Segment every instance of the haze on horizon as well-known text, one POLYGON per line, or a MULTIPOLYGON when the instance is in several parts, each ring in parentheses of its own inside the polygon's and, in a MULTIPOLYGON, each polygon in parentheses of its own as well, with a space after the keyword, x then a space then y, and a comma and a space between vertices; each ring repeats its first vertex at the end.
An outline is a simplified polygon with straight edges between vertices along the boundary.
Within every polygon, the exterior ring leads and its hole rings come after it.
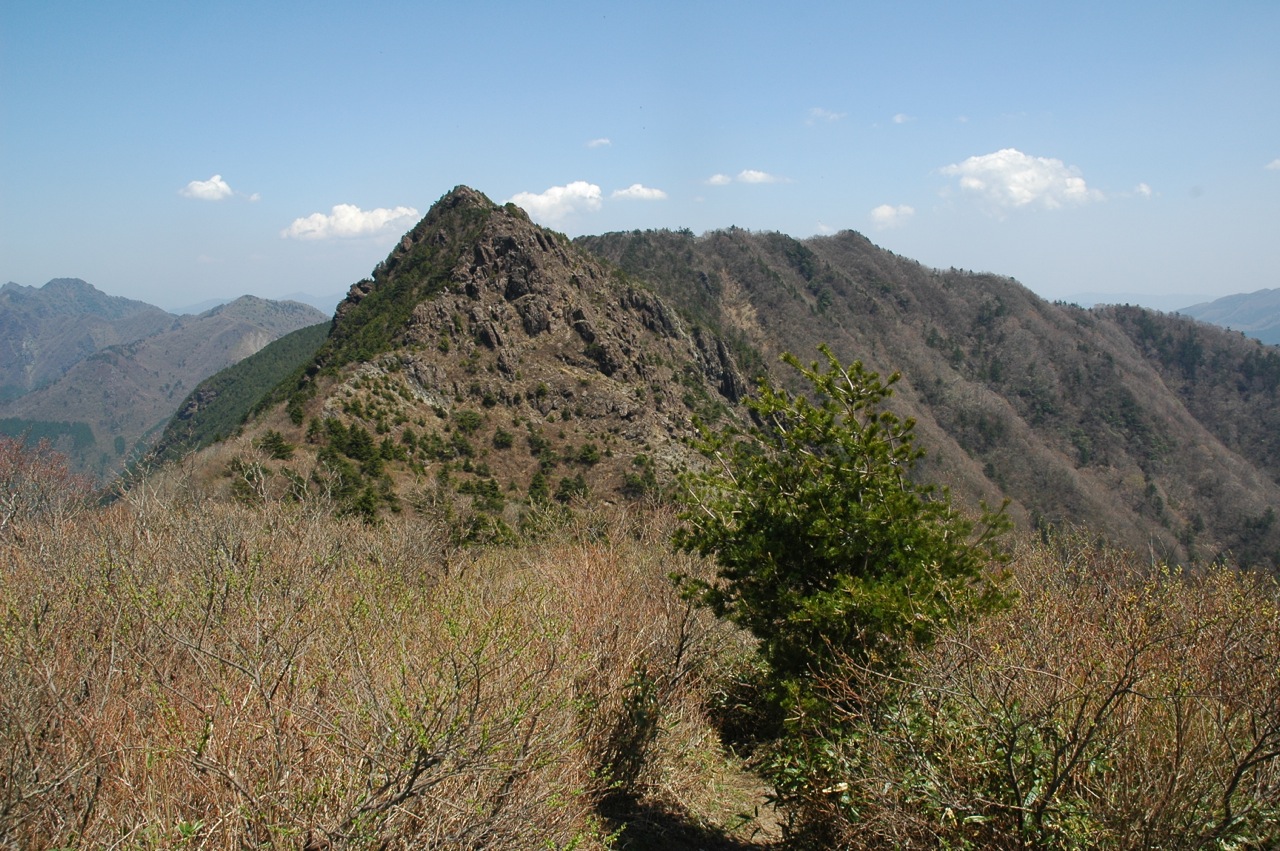
POLYGON ((38 286, 55 277, 81 277, 104 291, 174 308, 216 298, 336 293, 365 276, 438 197, 460 182, 525 207, 538 222, 573 235, 640 228, 777 230, 799 237, 851 229, 924 264, 1009 274, 1051 300, 1110 295, 1164 309, 1280 285, 1280 54, 1274 49, 1280 6, 1270 2, 889 4, 880 9, 827 1, 794 8, 756 2, 474 4, 332 3, 99 4, 5 4, 0 13, 0 280, 38 286))

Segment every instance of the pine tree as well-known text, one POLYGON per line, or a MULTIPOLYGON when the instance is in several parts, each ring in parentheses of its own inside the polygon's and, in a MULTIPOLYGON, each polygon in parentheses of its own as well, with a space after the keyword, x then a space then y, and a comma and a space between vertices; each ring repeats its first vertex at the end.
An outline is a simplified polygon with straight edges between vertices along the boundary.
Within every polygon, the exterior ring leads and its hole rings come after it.
POLYGON ((729 426, 715 433, 703 429, 699 447, 711 463, 682 477, 687 502, 675 540, 679 548, 715 558, 718 582, 685 581, 688 591, 718 614, 744 627, 760 640, 760 650, 784 704, 804 699, 805 683, 844 660, 892 671, 908 647, 928 644, 947 623, 998 607, 1003 599, 987 568, 1001 558, 996 539, 1009 523, 1000 510, 972 520, 952 508, 948 493, 912 479, 912 469, 924 452, 914 445, 913 423, 882 408, 898 375, 883 381, 857 361, 846 368, 824 345, 825 371, 787 355, 782 359, 800 372, 812 387, 812 400, 762 381, 757 395, 747 401, 756 424, 743 433, 729 426))

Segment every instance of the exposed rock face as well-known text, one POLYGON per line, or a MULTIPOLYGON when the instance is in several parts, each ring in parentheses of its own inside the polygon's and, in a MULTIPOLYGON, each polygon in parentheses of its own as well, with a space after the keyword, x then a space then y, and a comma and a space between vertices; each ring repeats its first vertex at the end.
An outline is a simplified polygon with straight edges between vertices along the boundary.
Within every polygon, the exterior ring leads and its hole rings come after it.
POLYGON ((726 345, 721 339, 710 336, 697 327, 693 336, 700 356, 699 362, 705 375, 725 398, 737 404, 749 390, 726 345))
POLYGON ((335 318, 339 317, 348 312, 366 296, 372 291, 374 284, 373 279, 364 279, 352 285, 349 289, 346 298, 338 305, 335 318))
POLYGON ((446 395, 464 395, 477 382, 485 391, 507 397, 518 395, 519 386, 546 382, 553 401, 541 403, 554 411, 565 400, 598 399, 587 406, 600 412, 648 408, 663 430, 675 431, 687 421, 688 407, 683 400, 680 364, 697 364, 702 374, 684 378, 732 403, 743 397, 747 386, 726 344, 701 328, 690 331, 657 296, 634 285, 575 248, 561 235, 534 226, 519 209, 498 207, 476 191, 461 186, 445 196, 400 244, 372 280, 355 285, 335 318, 335 330, 348 321, 360 321, 356 309, 378 288, 396 288, 401 276, 437 277, 433 291, 413 306, 397 343, 413 375, 431 376, 422 384, 448 385, 446 395), (464 244, 454 245, 458 217, 481 218, 479 230, 464 244), (424 246, 447 249, 433 252, 434 268, 423 268, 420 249, 424 246), (484 359, 484 369, 467 368, 466 363, 484 359))
POLYGON ((193 418, 216 398, 216 394, 212 390, 204 389, 199 389, 187 398, 182 406, 174 415, 176 419, 185 421, 193 418))
MULTIPOLYGON (((330 338, 311 371, 319 388, 324 375, 338 375, 308 407, 312 416, 378 430, 394 441, 403 439, 403 428, 367 416, 369 386, 395 387, 397 419, 417 433, 424 423, 444 440, 455 411, 476 410, 484 416, 483 436, 499 430, 555 433, 559 457, 569 457, 590 443, 610 450, 578 471, 596 494, 615 490, 640 456, 675 457, 684 453, 682 438, 693 433, 694 414, 711 420, 726 415, 748 388, 728 346, 707 330, 689 327, 656 295, 573 246, 563 235, 537 227, 514 205, 498 206, 476 191, 460 186, 439 201, 367 280, 355 284, 336 313, 330 338)), ((520 451, 486 455, 485 466, 522 488, 546 461, 520 451)))

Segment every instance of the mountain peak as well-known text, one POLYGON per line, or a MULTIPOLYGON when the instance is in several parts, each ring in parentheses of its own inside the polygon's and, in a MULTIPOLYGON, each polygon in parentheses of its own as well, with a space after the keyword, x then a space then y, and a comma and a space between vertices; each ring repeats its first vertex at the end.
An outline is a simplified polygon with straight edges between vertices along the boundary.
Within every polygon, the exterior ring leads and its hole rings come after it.
POLYGON ((466 205, 492 208, 497 206, 483 193, 465 185, 459 184, 439 199, 433 207, 453 208, 466 205))
POLYGON ((294 301, 265 299, 257 296, 247 294, 203 312, 200 317, 219 316, 253 322, 277 320, 287 315, 297 316, 298 327, 325 322, 327 317, 319 310, 309 305, 294 301))
POLYGON ((896 414, 916 420, 921 443, 930 449, 919 473, 952 488, 964 505, 1010 497, 1011 517, 1041 527, 1077 522, 1108 538, 1179 560, 1230 551, 1243 563, 1280 564, 1280 530, 1271 507, 1280 504, 1280 452, 1275 449, 1280 356, 1234 334, 1133 308, 1085 310, 1046 303, 1009 278, 929 267, 884 251, 854 232, 806 240, 734 229, 704 233, 636 231, 576 239, 537 226, 514 204, 500 205, 462 185, 443 196, 343 303, 319 352, 297 362, 298 378, 277 392, 236 444, 258 459, 270 428, 298 449, 297 459, 272 459, 274 474, 261 490, 290 499, 294 484, 338 500, 343 509, 373 516, 383 507, 436 505, 479 524, 517 523, 523 510, 547 499, 590 494, 610 500, 656 489, 655 473, 687 462, 693 422, 740 419, 747 386, 741 372, 764 374, 782 350, 804 357, 825 342, 844 363, 855 359, 881 374, 902 373, 892 402, 896 414))
MULTIPOLYGON (((610 499, 653 491, 655 465, 685 457, 681 439, 692 435, 695 416, 709 422, 725 416, 748 389, 731 348, 708 328, 689 325, 656 295, 574 245, 564 235, 537 226, 515 204, 500 205, 462 185, 443 196, 365 280, 356 283, 334 317, 330 335, 291 390, 278 397, 293 424, 287 438, 344 474, 350 510, 375 510, 378 500, 423 499, 425 481, 443 482, 439 497, 516 523, 520 505, 535 505, 552 493, 565 500, 590 492, 610 499), (373 433, 385 444, 380 461, 361 448, 373 433)), ((287 419, 278 408, 265 419, 277 424, 287 419)))
POLYGON ((55 278, 46 283, 44 288, 51 292, 64 292, 82 294, 103 294, 90 284, 82 279, 76 278, 55 278))
MULTIPOLYGON (((685 350, 696 364, 701 377, 718 394, 734 402, 746 392, 746 384, 728 349, 710 332, 684 329, 672 308, 596 258, 575 247, 564 235, 538 226, 516 204, 497 205, 480 192, 460 185, 442 197, 375 269, 372 276, 354 284, 335 314, 330 339, 317 357, 315 369, 333 372, 353 363, 368 363, 392 352, 433 348, 454 353, 444 360, 457 360, 457 347, 493 353, 495 371, 510 377, 524 352, 603 373, 606 378, 645 380, 648 376, 640 357, 660 338, 685 350)), ((440 364, 446 373, 457 365, 440 364)))
POLYGON ((534 225, 523 210, 511 204, 501 207, 476 190, 460 185, 439 199, 375 269, 372 276, 354 284, 335 313, 332 338, 324 356, 332 358, 327 365, 338 365, 371 358, 400 342, 416 307, 436 295, 462 290, 475 299, 480 287, 491 285, 507 286, 514 274, 516 290, 543 266, 547 254, 559 254, 554 263, 562 267, 594 261, 571 260, 573 251, 565 237, 534 225))

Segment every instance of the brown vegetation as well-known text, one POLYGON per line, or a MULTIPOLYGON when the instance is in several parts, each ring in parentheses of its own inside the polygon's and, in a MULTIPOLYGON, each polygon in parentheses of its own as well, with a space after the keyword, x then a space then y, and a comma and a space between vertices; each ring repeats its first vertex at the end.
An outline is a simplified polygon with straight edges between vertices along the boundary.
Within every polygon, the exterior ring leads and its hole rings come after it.
MULTIPOLYGON (((677 596, 667 574, 711 575, 701 562, 670 551, 671 515, 653 507, 633 513, 550 509, 526 523, 522 547, 459 547, 443 521, 410 509, 376 524, 337 517, 323 500, 247 504, 203 498, 194 482, 154 480, 108 508, 88 509, 48 456, 36 477, 55 498, 9 522, 0 539, 0 843, 17 847, 758 848, 774 842, 758 784, 723 748, 716 733, 753 723, 734 680, 753 667, 750 642, 677 596)), ((1280 836, 1280 601, 1274 581, 1220 567, 1184 575, 1092 543, 1070 539, 1021 544, 1010 564, 1019 598, 1011 609, 946 631, 895 678, 849 665, 815 685, 848 711, 813 738, 786 794, 789 844, 855 848, 1272 847, 1280 836)), ((766 742, 752 758, 772 758, 766 742)))
POLYGON ((135 493, 130 502, 82 514, 55 532, 37 520, 21 524, 22 541, 0 544, 0 841, 20 846, 241 847, 602 847, 617 828, 600 816, 601 803, 619 795, 675 806, 696 799, 714 807, 717 792, 703 787, 723 760, 712 732, 698 712, 714 662, 740 646, 735 635, 678 599, 665 576, 672 567, 653 519, 579 520, 524 548, 450 552, 441 526, 418 516, 373 527, 306 506, 248 508, 135 493))
POLYGON ((820 826, 832 847, 1117 848, 1271 848, 1280 837, 1280 601, 1274 580, 1219 567, 1184 577, 1077 538, 1024 547, 1014 560, 1019 603, 1007 613, 960 627, 914 660, 915 668, 905 679, 891 680, 850 663, 846 677, 823 683, 842 704, 860 706, 842 731, 815 748, 828 754, 826 785, 809 789, 807 823, 820 826))
POLYGON ((28 449, 24 440, 0 436, 0 540, 7 535, 16 536, 25 522, 36 521, 39 528, 57 528, 85 504, 88 494, 88 482, 68 471, 63 457, 53 451, 45 440, 28 449))

